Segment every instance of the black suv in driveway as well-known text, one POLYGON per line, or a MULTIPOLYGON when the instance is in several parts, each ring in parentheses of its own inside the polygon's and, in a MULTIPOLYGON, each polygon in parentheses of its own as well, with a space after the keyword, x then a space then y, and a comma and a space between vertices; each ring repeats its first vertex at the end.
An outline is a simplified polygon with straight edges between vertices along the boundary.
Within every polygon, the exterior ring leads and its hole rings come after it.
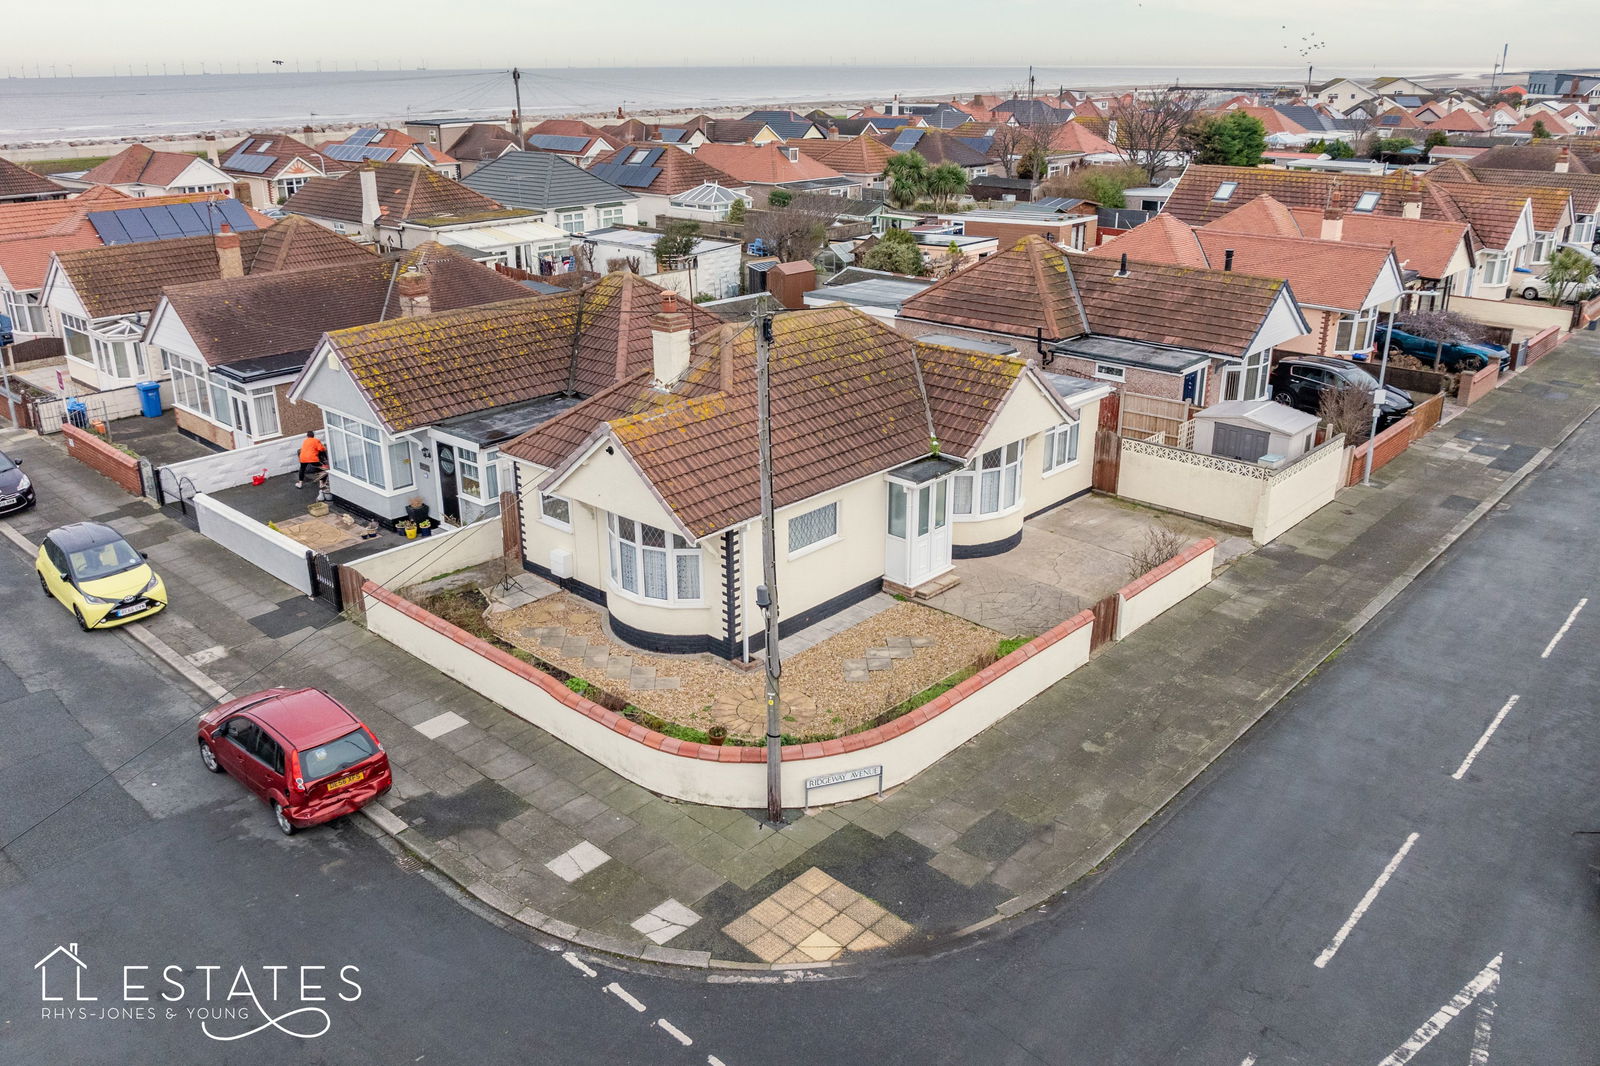
POLYGON ((1407 393, 1392 386, 1380 386, 1376 378, 1365 369, 1349 361, 1323 356, 1289 356, 1281 359, 1274 368, 1270 379, 1272 396, 1276 402, 1313 414, 1318 413, 1321 394, 1326 390, 1349 387, 1363 388, 1375 393, 1379 414, 1379 431, 1383 430, 1407 415, 1415 405, 1407 393))

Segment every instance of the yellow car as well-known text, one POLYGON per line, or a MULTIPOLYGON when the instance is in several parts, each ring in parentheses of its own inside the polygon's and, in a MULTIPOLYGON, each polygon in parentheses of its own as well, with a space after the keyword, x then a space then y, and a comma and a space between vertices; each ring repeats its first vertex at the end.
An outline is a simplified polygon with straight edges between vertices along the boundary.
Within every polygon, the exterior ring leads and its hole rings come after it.
POLYGON ((82 522, 54 529, 44 539, 37 556, 36 567, 43 592, 59 601, 72 612, 81 629, 87 630, 112 627, 155 614, 167 605, 167 593, 163 583, 144 559, 118 532, 105 524, 82 522))

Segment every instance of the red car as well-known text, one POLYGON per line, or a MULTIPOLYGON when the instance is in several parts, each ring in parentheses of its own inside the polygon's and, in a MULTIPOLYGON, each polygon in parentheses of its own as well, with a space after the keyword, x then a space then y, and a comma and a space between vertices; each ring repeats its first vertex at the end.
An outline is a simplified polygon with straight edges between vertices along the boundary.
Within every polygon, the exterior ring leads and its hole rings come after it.
POLYGON ((389 759, 374 734, 339 702, 320 690, 274 688, 221 705, 200 718, 197 741, 203 763, 212 773, 228 772, 272 806, 278 828, 285 834, 354 812, 392 787, 389 759))

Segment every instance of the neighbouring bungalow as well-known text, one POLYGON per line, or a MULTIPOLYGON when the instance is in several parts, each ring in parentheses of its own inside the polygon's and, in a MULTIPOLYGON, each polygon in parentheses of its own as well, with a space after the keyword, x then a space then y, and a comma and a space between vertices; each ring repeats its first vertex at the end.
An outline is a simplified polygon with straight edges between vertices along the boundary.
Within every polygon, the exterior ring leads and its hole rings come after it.
POLYGON ((1286 281, 1203 267, 1130 262, 1070 253, 1036 236, 1022 239, 1006 249, 905 299, 894 327, 910 334, 949 333, 1012 343, 1045 368, 1105 382, 1142 394, 1205 406, 1223 400, 1266 398, 1273 350, 1311 332, 1286 281))
POLYGON ((843 175, 817 158, 802 152, 798 145, 769 143, 764 145, 738 145, 706 144, 695 153, 695 159, 726 174, 728 183, 763 194, 762 199, 774 189, 782 188, 794 192, 808 192, 853 198, 860 198, 863 183, 843 175))
MULTIPOLYGON (((470 189, 509 207, 534 213, 537 220, 575 236, 591 230, 612 226, 640 224, 639 191, 622 187, 590 171, 582 169, 552 153, 510 151, 474 171, 463 183, 470 189)), ((683 187, 692 187, 698 180, 683 187)))
POLYGON ((328 142, 318 145, 318 151, 332 159, 353 167, 367 161, 426 166, 451 179, 460 179, 461 167, 459 161, 445 152, 433 148, 416 137, 398 130, 364 126, 340 142, 328 142))
MULTIPOLYGON (((579 172, 597 185, 607 185, 626 198, 626 212, 635 224, 656 225, 663 216, 670 216, 673 198, 710 181, 741 192, 747 185, 699 157, 673 147, 631 144, 603 157, 588 170, 579 172)), ((586 226, 584 231, 619 224, 605 219, 625 212, 620 206, 613 210, 601 210, 599 226, 586 226)), ((508 159, 496 165, 505 166, 513 161, 508 159)), ((717 146, 705 145, 700 153, 717 146)))
POLYGON ((231 178, 241 199, 254 206, 265 207, 283 203, 313 179, 338 176, 349 170, 351 165, 330 158, 301 141, 283 134, 251 135, 221 154, 219 168, 231 178))
POLYGON ((168 367, 161 362, 160 349, 146 352, 145 331, 165 286, 372 259, 371 251, 304 220, 291 219, 263 228, 85 249, 56 253, 44 282, 42 299, 59 321, 70 377, 88 387, 104 390, 167 377, 168 367))
POLYGON ((566 119, 547 119, 531 127, 524 133, 523 141, 525 150, 552 153, 580 167, 586 167, 621 145, 620 141, 609 138, 597 128, 583 121, 566 119))
MULTIPOLYGON (((330 332, 321 339, 288 397, 320 407, 329 430, 333 494, 347 508, 389 522, 403 516, 407 499, 420 494, 440 516, 469 522, 498 511, 500 489, 511 487, 509 471, 502 472, 498 449, 509 440, 650 365, 651 343, 648 319, 661 305, 663 289, 624 270, 572 290, 330 332)), ((710 329, 721 321, 692 305, 687 312, 695 329, 710 329)))
POLYGON ((1289 283, 1311 332, 1281 343, 1280 350, 1348 358, 1361 357, 1372 350, 1378 312, 1396 310, 1406 287, 1394 251, 1387 245, 1357 243, 1340 237, 1342 218, 1333 210, 1317 237, 1304 237, 1288 208, 1265 196, 1203 227, 1189 227, 1170 214, 1162 214, 1090 252, 1093 256, 1138 262, 1237 271, 1263 277, 1281 278, 1289 283))
POLYGON ((319 407, 289 400, 288 392, 323 334, 341 329, 526 296, 526 290, 514 281, 438 244, 429 244, 391 258, 372 254, 340 264, 228 277, 166 288, 146 330, 145 345, 159 351, 161 364, 170 367, 177 424, 180 431, 224 449, 239 448, 324 427, 319 407))
POLYGON ((59 183, 0 157, 0 205, 15 203, 66 199, 70 191, 59 183))
MULTIPOLYGON (((960 559, 1003 552, 1020 542, 1024 519, 1089 491, 1091 435, 1106 386, 1045 372, 1016 356, 917 342, 848 307, 787 312, 771 321, 772 445, 780 636, 797 632, 885 588, 902 591, 951 580, 960 559)), ((639 648, 747 659, 764 645, 755 587, 762 582, 755 391, 756 324, 700 329, 670 300, 650 319, 651 360, 628 377, 527 432, 503 449, 515 461, 526 567, 605 608, 612 633, 639 648)))
POLYGON ((106 186, 135 198, 181 194, 218 193, 232 197, 234 190, 234 179, 205 157, 183 152, 159 151, 142 144, 133 144, 81 174, 60 179, 63 184, 71 188, 106 186))

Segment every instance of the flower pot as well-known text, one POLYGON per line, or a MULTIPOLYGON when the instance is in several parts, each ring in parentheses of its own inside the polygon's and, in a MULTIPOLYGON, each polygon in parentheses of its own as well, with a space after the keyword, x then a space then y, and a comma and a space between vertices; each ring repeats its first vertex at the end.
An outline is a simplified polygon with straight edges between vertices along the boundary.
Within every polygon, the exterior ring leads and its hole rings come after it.
POLYGON ((330 509, 328 503, 319 501, 309 504, 307 509, 309 514, 315 517, 322 517, 327 515, 330 509))
POLYGON ((403 528, 404 535, 408 539, 416 539, 417 535, 417 530, 415 526, 408 526, 403 528))
POLYGON ((708 741, 711 746, 723 746, 727 738, 727 731, 725 727, 715 726, 708 730, 708 741))

